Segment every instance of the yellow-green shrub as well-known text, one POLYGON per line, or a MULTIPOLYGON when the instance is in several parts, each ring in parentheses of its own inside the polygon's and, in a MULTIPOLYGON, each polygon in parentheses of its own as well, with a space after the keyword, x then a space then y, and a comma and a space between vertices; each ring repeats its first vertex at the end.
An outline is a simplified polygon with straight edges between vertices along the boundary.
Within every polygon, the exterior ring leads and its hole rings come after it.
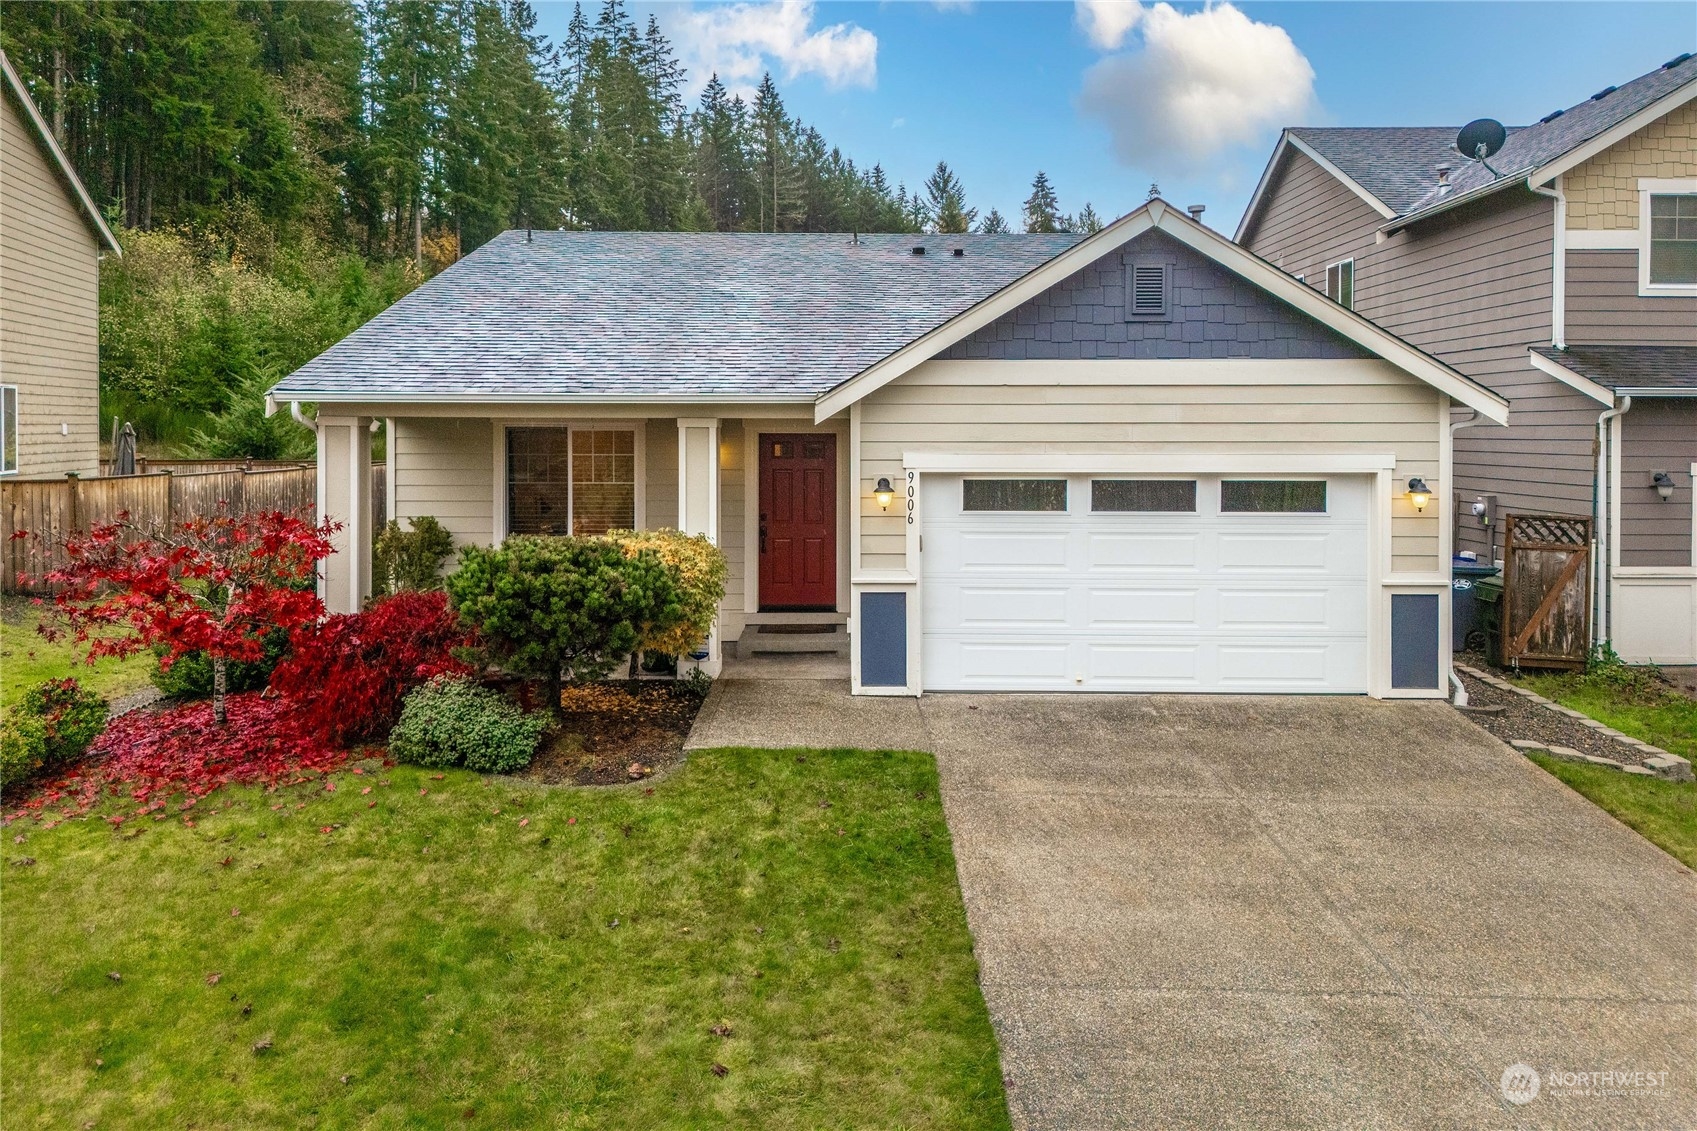
POLYGON ((708 636, 724 595, 728 566, 725 556, 707 537, 687 535, 673 528, 649 531, 614 530, 603 536, 632 557, 644 550, 651 550, 674 575, 684 612, 680 619, 667 625, 645 627, 640 644, 644 651, 675 656, 686 655, 698 647, 708 636))

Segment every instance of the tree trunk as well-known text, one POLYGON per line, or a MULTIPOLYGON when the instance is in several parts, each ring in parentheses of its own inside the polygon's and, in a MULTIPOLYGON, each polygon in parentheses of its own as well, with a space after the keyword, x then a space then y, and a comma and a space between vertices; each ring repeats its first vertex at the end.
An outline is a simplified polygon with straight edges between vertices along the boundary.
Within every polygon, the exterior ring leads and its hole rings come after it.
POLYGON ((213 661, 213 712, 216 725, 223 726, 226 722, 227 662, 225 658, 214 656, 213 661))
POLYGON ((66 147, 64 106, 65 94, 65 53, 63 43, 63 9, 55 7, 53 20, 56 40, 53 52, 53 119, 52 128, 55 139, 62 148, 66 147))

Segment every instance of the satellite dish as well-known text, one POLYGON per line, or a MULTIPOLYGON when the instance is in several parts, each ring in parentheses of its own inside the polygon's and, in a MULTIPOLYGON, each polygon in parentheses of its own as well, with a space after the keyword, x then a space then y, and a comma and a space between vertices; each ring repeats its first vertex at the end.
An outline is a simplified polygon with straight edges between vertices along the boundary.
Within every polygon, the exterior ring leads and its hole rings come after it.
POLYGON ((1492 119, 1479 119, 1469 123, 1459 131, 1456 141, 1456 148, 1466 158, 1480 160, 1490 157, 1501 149, 1507 138, 1506 128, 1499 122, 1492 119))

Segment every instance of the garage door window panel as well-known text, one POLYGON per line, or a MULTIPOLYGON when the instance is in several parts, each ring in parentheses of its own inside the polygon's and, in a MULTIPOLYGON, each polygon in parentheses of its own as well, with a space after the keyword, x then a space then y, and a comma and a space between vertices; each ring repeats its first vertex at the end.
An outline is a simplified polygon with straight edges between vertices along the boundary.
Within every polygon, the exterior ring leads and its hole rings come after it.
POLYGON ((962 485, 962 510, 966 512, 1002 512, 1006 513, 1063 512, 1067 510, 1067 481, 1063 479, 966 479, 962 485))
POLYGON ((1196 513, 1196 480, 1146 480, 1098 479, 1091 482, 1091 510, 1097 513, 1196 513))
POLYGON ((1327 510, 1327 483, 1323 480, 1227 480, 1221 482, 1221 512, 1227 514, 1324 514, 1327 510))

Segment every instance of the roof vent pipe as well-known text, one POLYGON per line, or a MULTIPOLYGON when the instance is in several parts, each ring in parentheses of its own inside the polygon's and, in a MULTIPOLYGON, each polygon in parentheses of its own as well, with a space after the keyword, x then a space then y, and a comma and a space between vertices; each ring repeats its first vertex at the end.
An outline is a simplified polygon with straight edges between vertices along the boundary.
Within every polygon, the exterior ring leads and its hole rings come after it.
POLYGON ((1450 164, 1444 163, 1436 166, 1437 183, 1441 186, 1449 186, 1452 167, 1450 164))
POLYGON ((1200 204, 1188 205, 1186 210, 1190 216, 1191 220, 1199 224, 1202 222, 1201 218, 1206 209, 1206 205, 1200 204))

